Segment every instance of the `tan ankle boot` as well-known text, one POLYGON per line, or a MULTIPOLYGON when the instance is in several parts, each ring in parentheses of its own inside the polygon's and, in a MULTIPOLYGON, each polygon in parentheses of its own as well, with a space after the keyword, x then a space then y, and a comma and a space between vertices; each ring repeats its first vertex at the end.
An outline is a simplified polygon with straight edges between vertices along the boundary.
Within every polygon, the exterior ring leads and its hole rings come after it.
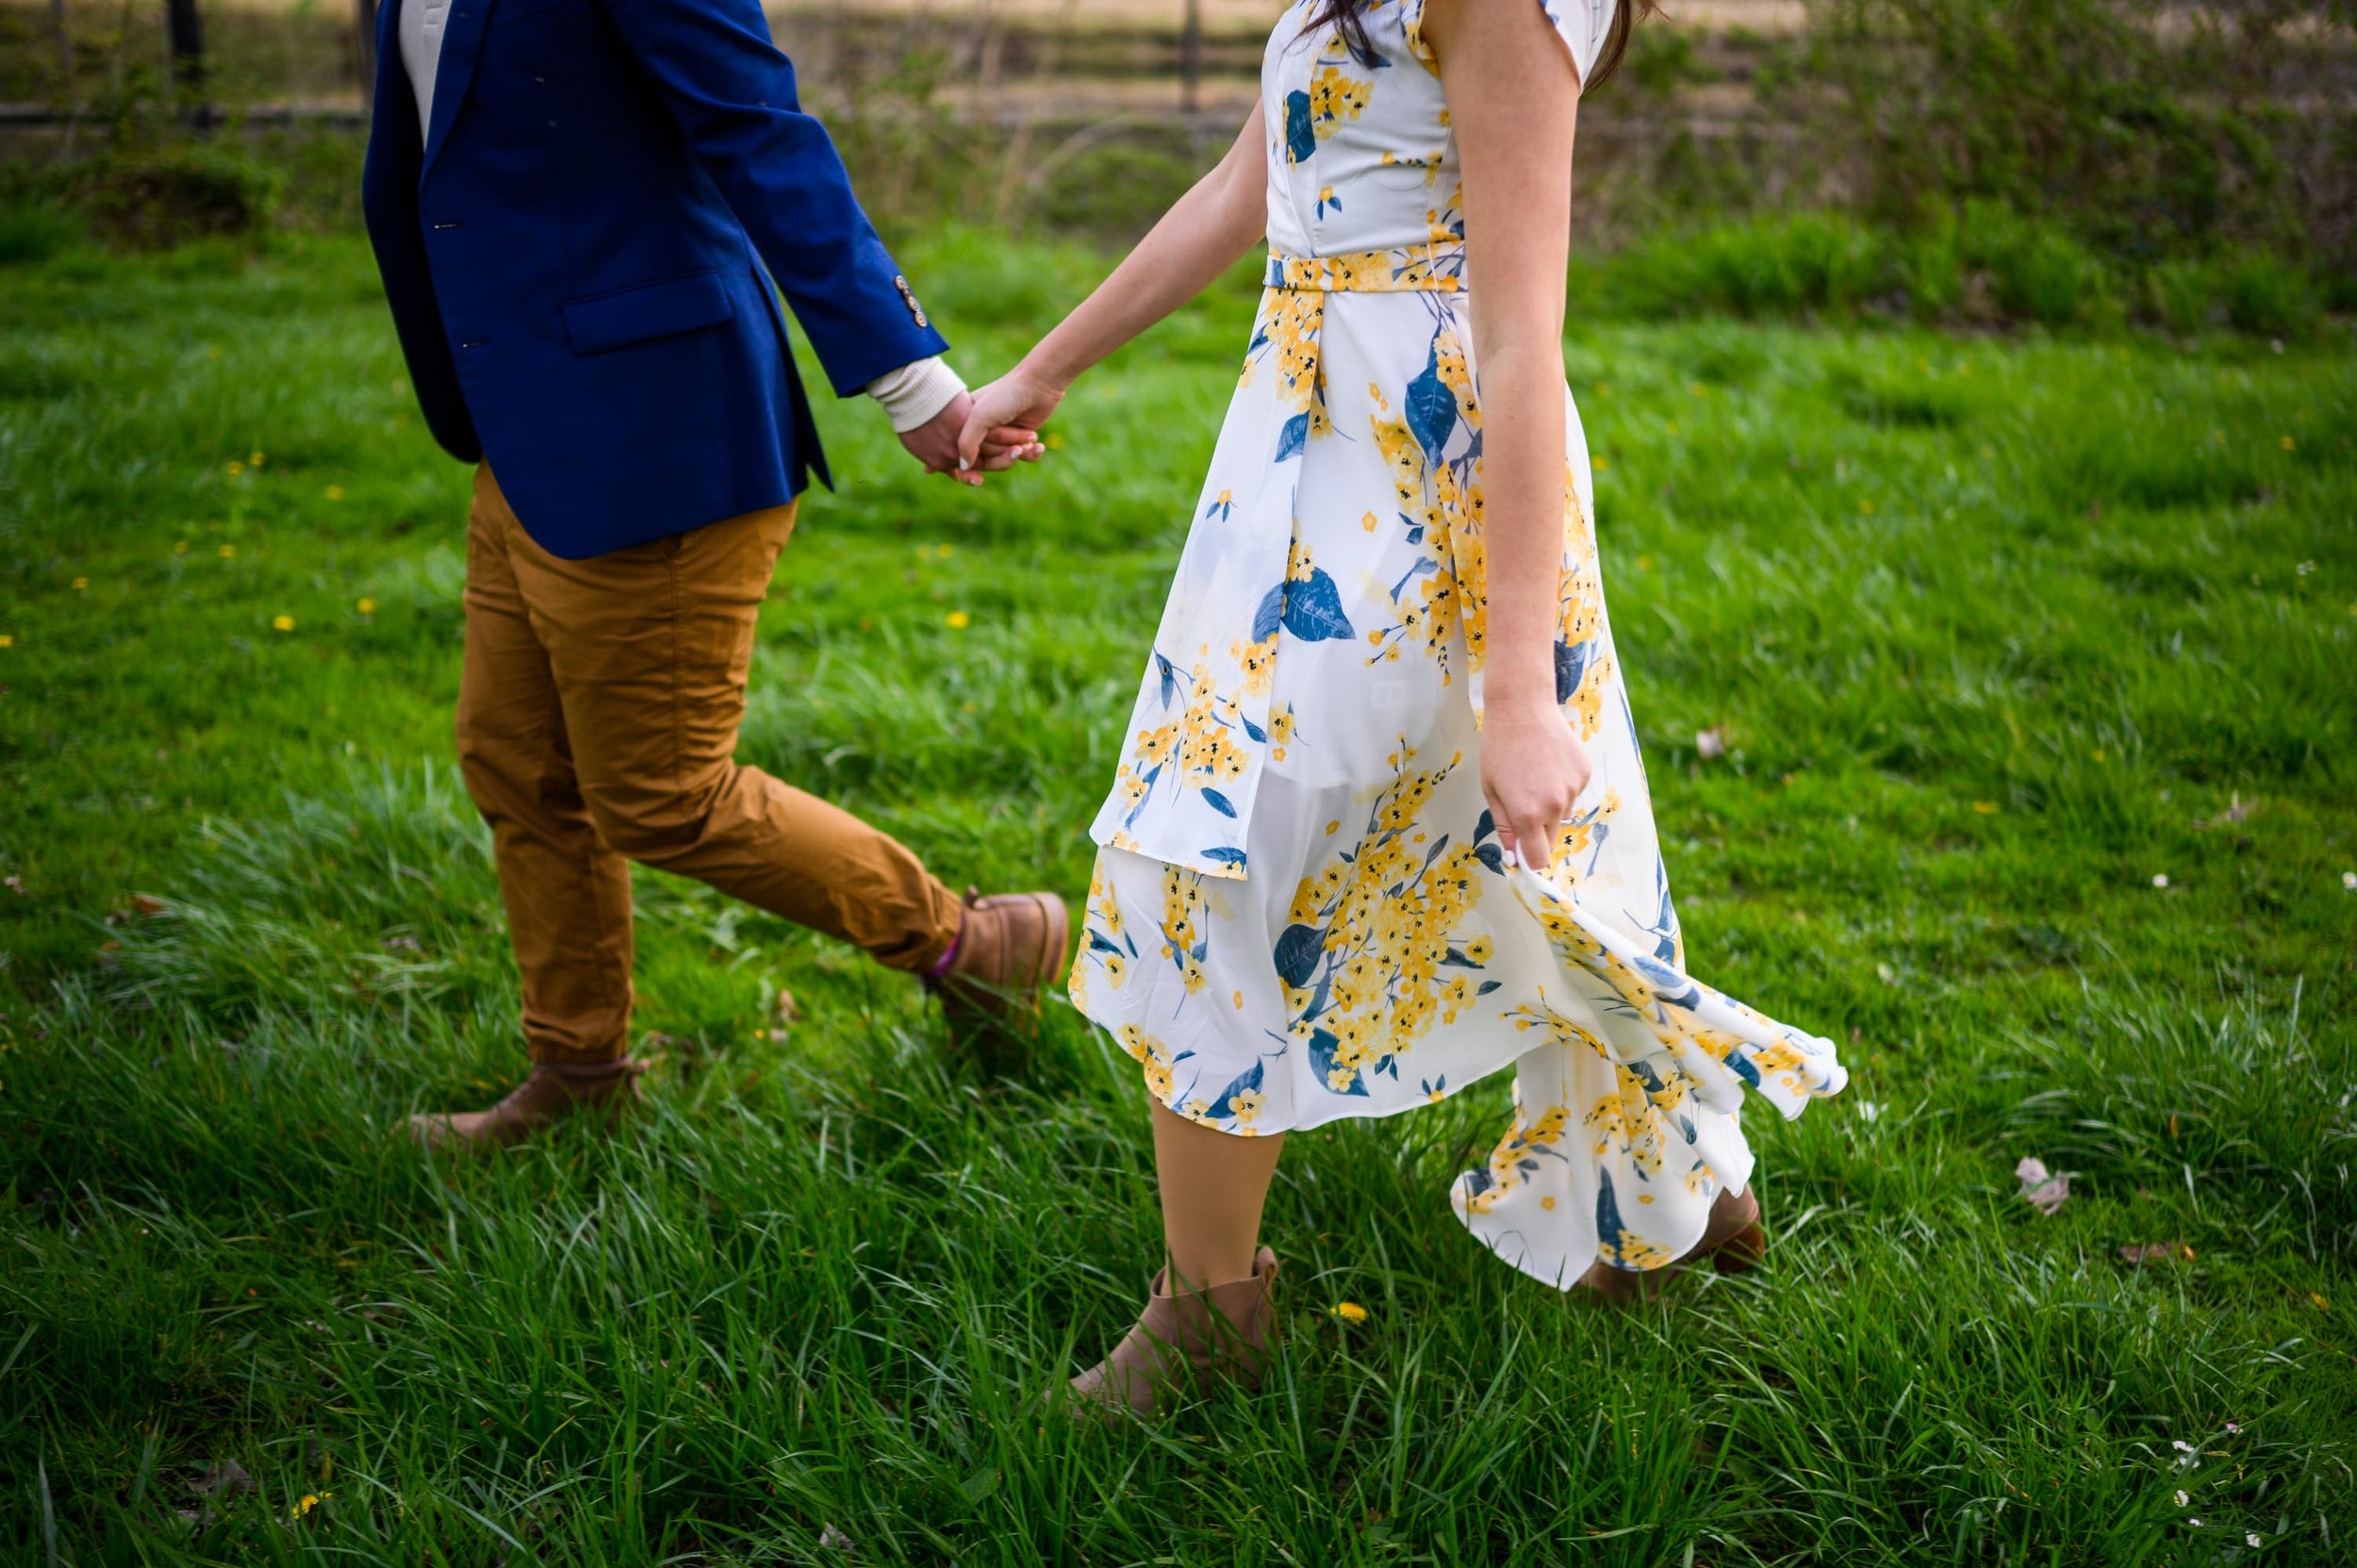
POLYGON ((1579 1281, 1579 1285, 1612 1302, 1651 1298, 1658 1295, 1668 1281, 1691 1264, 1707 1258, 1716 1271, 1726 1276, 1746 1272, 1762 1263, 1768 1239, 1759 1222, 1761 1210, 1755 1194, 1747 1188, 1739 1192, 1722 1190, 1715 1198, 1705 1233, 1691 1248, 1662 1268, 1633 1272, 1599 1260, 1579 1281))
POLYGON ((971 887, 965 893, 963 922, 949 969, 926 982, 941 999, 951 1039, 962 1051, 980 1048, 996 1039, 1028 1037, 1036 1022, 1039 987, 1060 979, 1064 969, 1069 936, 1069 918, 1064 901, 1050 892, 981 896, 971 887))
POLYGON ((1107 1418, 1125 1409, 1142 1418, 1154 1416, 1190 1384, 1201 1390, 1221 1380, 1257 1391, 1277 1345, 1277 1329, 1271 1289, 1280 1264, 1269 1248, 1261 1248, 1250 1278, 1176 1296, 1169 1294, 1166 1269, 1155 1276, 1148 1303, 1136 1324, 1101 1363, 1071 1380, 1071 1410, 1107 1418))
POLYGON ((429 1150, 486 1151, 517 1143, 576 1113, 602 1109, 609 1127, 622 1110, 639 1101, 638 1080, 649 1065, 626 1058, 601 1064, 536 1063, 524 1081, 488 1110, 451 1114, 414 1114, 407 1121, 412 1135, 429 1150))

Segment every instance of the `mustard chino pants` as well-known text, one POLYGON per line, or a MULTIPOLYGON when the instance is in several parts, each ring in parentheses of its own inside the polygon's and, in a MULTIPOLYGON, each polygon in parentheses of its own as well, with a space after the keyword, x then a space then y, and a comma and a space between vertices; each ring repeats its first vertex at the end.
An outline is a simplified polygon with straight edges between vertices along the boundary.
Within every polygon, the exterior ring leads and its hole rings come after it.
POLYGON ((734 761, 758 611, 796 518, 790 503, 583 561, 552 557, 525 535, 486 465, 478 469, 468 540, 463 670, 456 721, 457 751, 468 791, 492 829, 497 870, 522 987, 524 1031, 535 1060, 572 1063, 609 1061, 627 1051, 633 954, 630 861, 692 877, 761 908, 862 947, 891 967, 923 970, 946 953, 959 928, 959 901, 903 845, 848 813, 734 761))

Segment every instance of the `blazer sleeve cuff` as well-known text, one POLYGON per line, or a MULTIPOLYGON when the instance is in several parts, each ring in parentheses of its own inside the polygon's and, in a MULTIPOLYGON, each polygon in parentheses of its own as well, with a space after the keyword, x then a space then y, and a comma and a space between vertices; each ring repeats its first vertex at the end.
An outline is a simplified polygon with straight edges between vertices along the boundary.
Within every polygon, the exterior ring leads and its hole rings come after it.
POLYGON ((863 390, 884 406, 895 433, 903 434, 928 423, 967 388, 962 378, 938 355, 905 365, 867 383, 863 390))

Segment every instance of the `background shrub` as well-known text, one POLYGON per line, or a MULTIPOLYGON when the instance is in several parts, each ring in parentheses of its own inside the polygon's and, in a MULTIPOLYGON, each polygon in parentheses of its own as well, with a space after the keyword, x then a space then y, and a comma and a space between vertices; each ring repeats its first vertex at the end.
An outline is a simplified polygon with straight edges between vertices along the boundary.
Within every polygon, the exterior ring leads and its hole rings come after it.
POLYGON ((173 144, 153 154, 122 154, 99 160, 80 170, 74 183, 79 205, 98 231, 112 242, 131 250, 162 249, 198 239, 252 234, 268 228, 287 181, 282 170, 213 141, 173 144))

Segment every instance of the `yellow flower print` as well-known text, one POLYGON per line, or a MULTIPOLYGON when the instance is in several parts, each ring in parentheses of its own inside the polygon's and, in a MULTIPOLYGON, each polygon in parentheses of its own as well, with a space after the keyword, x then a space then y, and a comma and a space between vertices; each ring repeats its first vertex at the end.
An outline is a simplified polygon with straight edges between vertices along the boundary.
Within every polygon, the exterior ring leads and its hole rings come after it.
POLYGON ((1481 992, 1462 972, 1480 966, 1453 937, 1481 896, 1475 845, 1425 828, 1422 815, 1460 757, 1440 769, 1417 768, 1412 749, 1403 744, 1394 760, 1395 778, 1371 801, 1366 826, 1356 842, 1334 849, 1326 864, 1300 881, 1291 902, 1289 922, 1273 952, 1295 1039, 1305 1041, 1312 1065, 1335 1093, 1364 1094, 1363 1074, 1384 1070, 1397 1076, 1396 1058, 1410 1048, 1445 1012, 1468 1004, 1481 992))
POLYGON ((1166 954, 1178 967, 1189 993, 1200 991, 1207 981, 1204 964, 1209 946, 1202 874, 1187 867, 1172 865, 1164 868, 1164 902, 1162 931, 1166 954))
POLYGON ((1325 65, 1313 75, 1310 91, 1310 110, 1311 129, 1319 141, 1327 140, 1341 124, 1357 120, 1371 99, 1372 81, 1348 73, 1335 65, 1325 65))

